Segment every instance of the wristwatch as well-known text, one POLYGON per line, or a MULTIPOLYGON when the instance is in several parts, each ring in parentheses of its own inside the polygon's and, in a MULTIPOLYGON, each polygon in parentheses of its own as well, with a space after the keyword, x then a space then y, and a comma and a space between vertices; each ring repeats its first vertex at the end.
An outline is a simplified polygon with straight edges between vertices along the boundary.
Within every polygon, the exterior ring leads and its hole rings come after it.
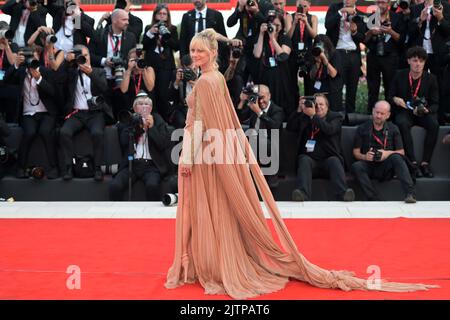
POLYGON ((261 110, 258 115, 258 117, 260 117, 265 113, 261 110))

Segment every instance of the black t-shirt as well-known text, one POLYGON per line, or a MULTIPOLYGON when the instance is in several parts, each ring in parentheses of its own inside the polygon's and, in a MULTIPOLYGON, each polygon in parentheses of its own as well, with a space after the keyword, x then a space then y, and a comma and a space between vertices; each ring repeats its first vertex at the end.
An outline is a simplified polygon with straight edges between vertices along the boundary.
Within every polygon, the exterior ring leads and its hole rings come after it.
POLYGON ((391 122, 386 122, 383 129, 378 131, 374 129, 373 124, 371 119, 365 123, 359 126, 355 135, 354 148, 360 148, 360 152, 363 154, 367 153, 371 148, 389 150, 393 151, 403 149, 403 144, 400 132, 397 126, 391 122))
POLYGON ((301 141, 315 140, 315 146, 313 152, 308 152, 305 144, 302 145, 300 150, 301 154, 305 154, 311 157, 312 159, 320 161, 324 160, 331 156, 322 140, 330 138, 326 136, 311 122, 308 126, 306 130, 304 131, 303 136, 301 141))

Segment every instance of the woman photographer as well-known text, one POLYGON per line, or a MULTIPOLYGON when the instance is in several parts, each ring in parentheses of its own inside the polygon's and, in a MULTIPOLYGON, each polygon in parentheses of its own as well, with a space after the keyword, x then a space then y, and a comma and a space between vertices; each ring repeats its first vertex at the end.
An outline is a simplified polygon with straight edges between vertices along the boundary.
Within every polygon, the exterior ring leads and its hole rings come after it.
POLYGON ((154 10, 151 25, 146 26, 144 31, 143 42, 145 53, 145 62, 154 68, 156 80, 155 95, 155 110, 167 120, 169 115, 169 110, 168 97, 167 93, 172 76, 176 68, 174 57, 174 52, 179 50, 179 42, 177 28, 171 24, 171 19, 170 12, 166 4, 158 4, 154 10))
POLYGON ((151 99, 153 95, 153 91, 155 84, 155 73, 152 67, 147 65, 144 59, 138 57, 136 48, 134 48, 129 51, 128 56, 128 67, 123 77, 120 87, 121 92, 125 95, 125 99, 127 104, 127 109, 130 110, 132 109, 133 102, 135 98, 139 91, 145 91, 151 99))
POLYGON ((296 102, 299 96, 298 77, 302 77, 304 81, 304 95, 311 95, 311 82, 308 76, 307 69, 308 67, 307 62, 310 56, 310 50, 312 46, 313 40, 317 34, 318 26, 318 20, 317 16, 309 14, 309 9, 311 4, 310 0, 297 0, 297 11, 292 14, 293 22, 288 34, 292 43, 292 52, 289 59, 293 90, 296 94, 296 102))
POLYGON ((64 51, 56 49, 54 45, 56 43, 57 39, 54 33, 53 29, 45 26, 41 26, 32 34, 27 43, 28 47, 32 47, 35 45, 42 49, 40 53, 40 59, 41 65, 43 65, 47 68, 57 71, 59 67, 64 60, 64 51))
POLYGON ((255 58, 260 60, 259 71, 259 77, 254 82, 267 85, 270 90, 272 99, 274 103, 282 107, 286 115, 290 114, 295 108, 295 101, 291 91, 292 89, 288 60, 291 52, 291 41, 284 33, 284 20, 282 14, 274 12, 272 17, 269 10, 268 23, 262 23, 260 27, 260 31, 257 42, 254 46, 253 53, 255 58))
POLYGON ((311 52, 313 59, 313 64, 309 72, 312 86, 312 93, 325 93, 330 103, 330 110, 339 112, 343 111, 342 96, 343 81, 341 75, 342 73, 340 60, 330 39, 326 35, 320 34, 316 36, 311 52))

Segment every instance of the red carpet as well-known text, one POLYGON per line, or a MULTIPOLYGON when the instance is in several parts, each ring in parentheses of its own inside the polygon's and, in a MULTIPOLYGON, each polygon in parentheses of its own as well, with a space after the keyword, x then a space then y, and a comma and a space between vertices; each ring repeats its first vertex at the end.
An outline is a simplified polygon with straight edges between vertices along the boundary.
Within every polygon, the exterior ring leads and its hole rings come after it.
MULTIPOLYGON (((0 299, 224 299, 226 296, 205 296, 199 284, 185 286, 174 290, 164 289, 165 274, 173 258, 175 220, 155 219, 136 220, 118 219, 105 220, 89 219, 0 219, 0 299), (81 290, 67 290, 66 283, 69 276, 66 272, 69 265, 78 265, 81 270, 81 290)), ((283 291, 263 296, 259 299, 450 299, 450 219, 310 219, 306 220, 294 219, 286 222, 301 252, 314 263, 326 268, 354 270, 360 277, 368 278, 366 270, 369 265, 378 265, 381 269, 381 277, 396 281, 418 282, 441 285, 440 289, 414 293, 348 292, 315 288, 297 281, 291 281, 283 291)))

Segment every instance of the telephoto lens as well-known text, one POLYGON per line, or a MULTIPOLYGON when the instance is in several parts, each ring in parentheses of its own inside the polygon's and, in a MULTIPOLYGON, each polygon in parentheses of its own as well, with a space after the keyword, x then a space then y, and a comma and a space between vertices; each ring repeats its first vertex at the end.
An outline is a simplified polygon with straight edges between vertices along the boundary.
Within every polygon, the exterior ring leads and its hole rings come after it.
POLYGON ((173 206, 177 205, 178 201, 178 193, 172 194, 174 193, 167 193, 163 196, 162 201, 165 206, 173 206))

